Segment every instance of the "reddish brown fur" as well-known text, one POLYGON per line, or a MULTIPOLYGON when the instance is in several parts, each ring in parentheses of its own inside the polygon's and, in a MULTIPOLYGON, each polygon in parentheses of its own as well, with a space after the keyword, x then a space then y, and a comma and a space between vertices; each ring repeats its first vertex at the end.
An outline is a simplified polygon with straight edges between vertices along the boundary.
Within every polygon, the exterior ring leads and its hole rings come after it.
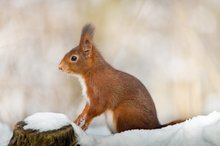
POLYGON ((149 93, 145 87, 138 79, 133 76, 115 69, 105 61, 94 45, 93 40, 94 27, 90 24, 88 24, 83 27, 80 44, 65 55, 59 66, 60 69, 64 71, 72 74, 76 74, 80 75, 84 79, 86 84, 87 90, 86 94, 90 101, 91 102, 87 103, 83 111, 75 121, 76 124, 80 125, 81 121, 85 121, 83 125, 82 124, 82 129, 86 129, 93 118, 107 111, 111 111, 116 125, 116 132, 119 132, 132 129, 153 129, 157 128, 162 127, 159 122, 157 116, 156 109, 153 101, 149 93), (71 61, 71 57, 76 54, 78 58, 77 62, 71 61))

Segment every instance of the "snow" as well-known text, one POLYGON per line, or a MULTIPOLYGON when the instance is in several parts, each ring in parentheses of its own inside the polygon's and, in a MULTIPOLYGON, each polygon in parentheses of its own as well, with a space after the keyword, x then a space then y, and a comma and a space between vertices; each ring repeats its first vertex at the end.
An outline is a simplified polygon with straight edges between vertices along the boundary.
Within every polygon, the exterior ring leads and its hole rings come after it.
MULTIPOLYGON (((193 146, 197 145, 202 146, 220 146, 220 141, 219 137, 220 133, 220 112, 213 112, 206 116, 198 116, 186 121, 182 123, 160 129, 150 130, 132 130, 119 133, 112 135, 93 135, 97 132, 88 131, 84 132, 81 128, 70 121, 65 115, 57 113, 37 113, 27 117, 24 121, 28 124, 23 128, 28 129, 33 129, 38 130, 42 132, 45 131, 58 129, 62 127, 67 125, 72 124, 77 137, 78 144, 82 146, 94 146, 92 145, 101 146, 105 145, 110 146, 164 146, 193 146)), ((0 146, 6 146, 12 134, 9 128, 5 124, 0 124, 0 146)), ((100 130, 103 130, 103 128, 96 128, 100 130)))
POLYGON ((110 135, 111 133, 107 125, 94 126, 90 125, 92 126, 88 127, 87 131, 86 129, 86 134, 91 135, 100 135, 105 136, 106 135, 110 135))
POLYGON ((186 121, 182 123, 160 129, 152 130, 132 130, 112 135, 106 136, 95 136, 87 135, 74 124, 73 123, 74 131, 75 129, 78 136, 79 145, 84 146, 93 146, 91 145, 101 146, 105 145, 112 146, 125 146, 123 145, 130 146, 170 146, 193 146, 197 145, 202 146, 220 146, 220 141, 219 137, 220 133, 220 113, 214 112, 206 116, 198 116, 186 121))
POLYGON ((7 146, 11 137, 12 137, 12 133, 10 129, 7 125, 3 124, 0 122, 0 146, 7 146))
POLYGON ((26 130, 28 129, 39 130, 40 132, 54 130, 62 128, 64 126, 69 125, 73 122, 70 120, 69 120, 67 116, 63 114, 59 113, 41 112, 43 113, 36 113, 26 118, 24 121, 27 125, 24 126, 25 131, 26 130))

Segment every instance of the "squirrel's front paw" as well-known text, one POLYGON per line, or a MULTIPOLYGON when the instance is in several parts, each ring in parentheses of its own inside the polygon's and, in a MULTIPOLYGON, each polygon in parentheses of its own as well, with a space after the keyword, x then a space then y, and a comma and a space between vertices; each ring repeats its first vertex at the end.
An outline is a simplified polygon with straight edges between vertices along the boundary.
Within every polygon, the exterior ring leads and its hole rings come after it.
POLYGON ((84 125, 85 121, 85 116, 80 116, 73 122, 76 124, 81 127, 84 125))
POLYGON ((88 126, 88 124, 87 123, 83 123, 85 124, 81 127, 84 131, 87 130, 88 126))

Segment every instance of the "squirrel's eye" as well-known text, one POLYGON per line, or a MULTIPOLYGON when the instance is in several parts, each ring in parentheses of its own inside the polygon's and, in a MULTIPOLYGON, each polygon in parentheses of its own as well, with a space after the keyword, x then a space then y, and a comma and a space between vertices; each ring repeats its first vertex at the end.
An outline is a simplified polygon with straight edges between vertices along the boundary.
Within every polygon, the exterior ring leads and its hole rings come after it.
POLYGON ((78 57, 77 59, 77 56, 73 55, 71 58, 71 59, 73 62, 77 61, 78 57))

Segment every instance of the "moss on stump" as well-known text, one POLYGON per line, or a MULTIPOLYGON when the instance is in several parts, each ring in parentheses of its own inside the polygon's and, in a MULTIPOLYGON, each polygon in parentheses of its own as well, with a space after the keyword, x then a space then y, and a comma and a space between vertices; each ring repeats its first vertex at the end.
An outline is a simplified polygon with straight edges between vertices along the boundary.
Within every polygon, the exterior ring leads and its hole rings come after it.
POLYGON ((37 130, 33 130, 29 129, 25 130, 24 127, 27 124, 23 121, 16 123, 13 133, 13 135, 10 141, 8 146, 73 146, 77 144, 77 140, 75 135, 73 127, 70 125, 65 126, 59 129, 48 131, 40 132, 37 130))

